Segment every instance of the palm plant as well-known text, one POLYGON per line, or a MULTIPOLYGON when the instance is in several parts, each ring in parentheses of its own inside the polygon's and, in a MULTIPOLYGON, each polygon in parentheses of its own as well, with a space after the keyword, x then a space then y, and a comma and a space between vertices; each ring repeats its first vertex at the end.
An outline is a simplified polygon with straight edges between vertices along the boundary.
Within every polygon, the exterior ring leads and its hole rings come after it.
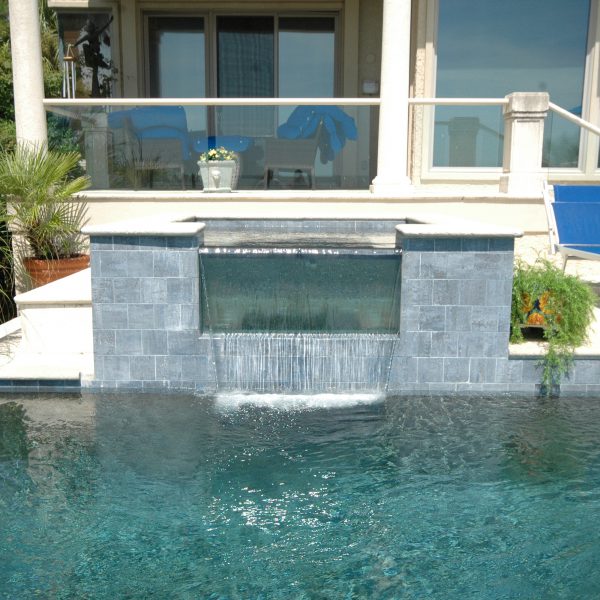
POLYGON ((26 254, 38 259, 51 259, 71 257, 80 254, 83 248, 81 229, 86 221, 86 206, 76 195, 89 186, 88 176, 72 177, 71 173, 77 168, 81 156, 76 152, 62 152, 18 145, 14 151, 0 156, 0 194, 5 198, 4 207, 0 214, 0 219, 9 224, 12 231, 26 242, 26 254))

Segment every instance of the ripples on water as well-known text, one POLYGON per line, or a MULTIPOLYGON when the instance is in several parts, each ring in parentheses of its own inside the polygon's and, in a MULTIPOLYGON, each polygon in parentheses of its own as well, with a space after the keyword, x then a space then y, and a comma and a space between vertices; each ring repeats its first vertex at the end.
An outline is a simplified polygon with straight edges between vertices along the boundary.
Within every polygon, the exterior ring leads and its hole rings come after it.
POLYGON ((219 398, 165 397, 12 398, 0 403, 0 598, 308 598, 592 598, 600 596, 600 464, 598 460, 599 402, 592 399, 524 400, 505 398, 386 398, 364 395, 354 398, 329 396, 281 398, 233 395, 219 398))

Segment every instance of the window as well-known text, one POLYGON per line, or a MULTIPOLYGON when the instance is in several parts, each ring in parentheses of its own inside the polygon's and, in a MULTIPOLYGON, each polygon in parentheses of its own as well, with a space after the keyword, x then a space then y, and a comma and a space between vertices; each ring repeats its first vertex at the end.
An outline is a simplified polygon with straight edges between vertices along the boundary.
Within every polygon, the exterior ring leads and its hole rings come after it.
MULTIPOLYGON (((590 1, 584 0, 439 0, 437 43, 436 97, 502 97, 513 91, 548 91, 552 101, 575 114, 581 115, 582 110, 590 1)), ((496 107, 438 107, 435 112, 433 167, 499 167, 502 163, 503 131, 502 111, 496 107)), ((546 122, 543 163, 548 167, 578 167, 580 128, 550 113, 546 122)))

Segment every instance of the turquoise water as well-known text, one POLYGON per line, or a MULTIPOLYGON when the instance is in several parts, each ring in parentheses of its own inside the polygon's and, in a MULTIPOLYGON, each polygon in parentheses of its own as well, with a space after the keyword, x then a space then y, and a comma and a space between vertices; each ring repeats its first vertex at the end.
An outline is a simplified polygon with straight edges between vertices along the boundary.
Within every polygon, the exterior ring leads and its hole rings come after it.
POLYGON ((237 396, 217 398, 172 397, 4 398, 0 401, 0 598, 315 598, 569 598, 600 597, 600 401, 592 399, 526 400, 503 398, 347 398, 325 397, 288 399, 286 409, 278 397, 257 398, 237 396))

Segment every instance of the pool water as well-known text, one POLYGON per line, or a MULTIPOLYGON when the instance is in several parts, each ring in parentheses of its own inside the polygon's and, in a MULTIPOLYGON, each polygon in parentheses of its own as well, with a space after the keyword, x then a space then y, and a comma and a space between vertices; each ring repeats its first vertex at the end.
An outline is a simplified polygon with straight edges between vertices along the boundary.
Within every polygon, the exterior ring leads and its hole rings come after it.
POLYGON ((595 598, 600 596, 600 403, 597 399, 433 398, 321 397, 191 397, 147 396, 66 398, 14 396, 0 399, 0 598, 208 598, 212 599, 489 598, 595 598))

